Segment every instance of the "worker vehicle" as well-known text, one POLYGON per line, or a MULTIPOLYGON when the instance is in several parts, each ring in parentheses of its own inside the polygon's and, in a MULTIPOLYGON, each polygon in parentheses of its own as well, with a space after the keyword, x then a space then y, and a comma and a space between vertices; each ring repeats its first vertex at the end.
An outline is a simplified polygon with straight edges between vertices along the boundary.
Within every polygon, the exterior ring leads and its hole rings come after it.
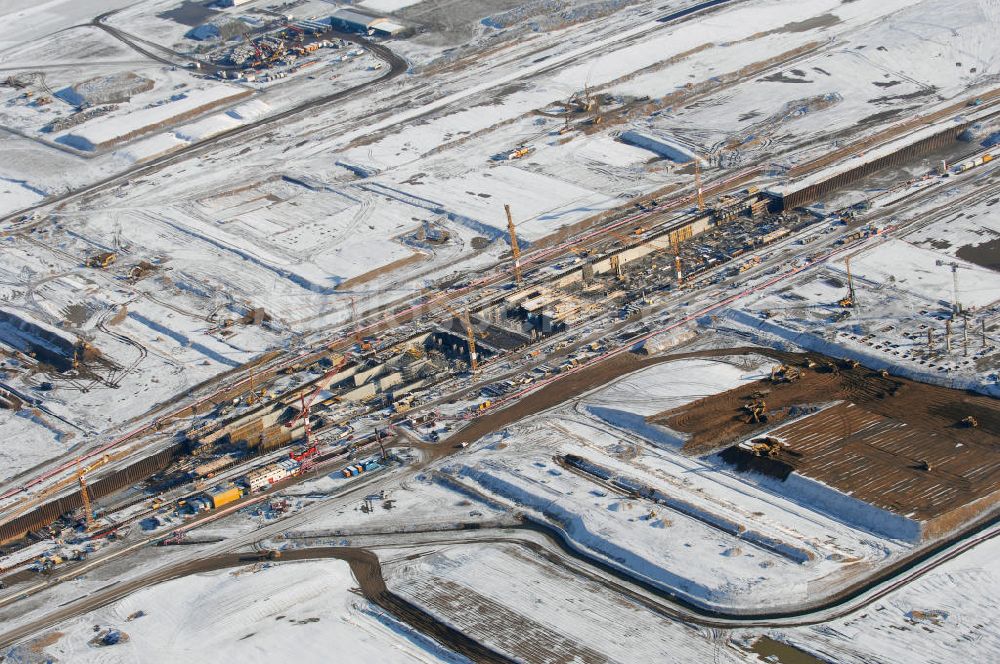
POLYGON ((743 409, 749 415, 747 423, 762 423, 767 421, 766 410, 766 404, 765 400, 759 398, 744 404, 743 409))
POLYGON ((764 437, 750 441, 749 450, 753 455, 758 457, 777 458, 780 454, 783 448, 782 444, 776 439, 768 437, 764 437))
POLYGON ((89 257, 86 262, 86 266, 92 268, 105 269, 115 262, 117 255, 113 252, 102 252, 89 257))

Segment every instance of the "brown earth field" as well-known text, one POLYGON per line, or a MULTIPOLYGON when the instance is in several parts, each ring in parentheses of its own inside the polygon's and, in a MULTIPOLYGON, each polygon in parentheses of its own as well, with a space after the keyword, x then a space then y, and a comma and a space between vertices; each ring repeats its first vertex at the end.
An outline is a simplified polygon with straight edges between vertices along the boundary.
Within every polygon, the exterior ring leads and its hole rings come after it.
POLYGON ((1000 490, 1000 402, 989 397, 879 374, 863 367, 851 367, 813 354, 816 368, 806 368, 806 355, 794 357, 784 354, 784 360, 801 371, 801 377, 791 382, 775 382, 768 378, 658 414, 647 419, 690 436, 682 451, 700 456, 764 434, 781 442, 781 451, 773 458, 760 458, 743 449, 727 450, 722 457, 742 468, 786 477, 791 471, 819 481, 866 502, 922 522, 940 518, 963 506, 977 504, 977 513, 989 507, 983 500, 1000 490), (760 399, 765 402, 763 422, 754 422, 745 405, 760 399), (964 425, 962 419, 972 416, 978 426, 964 425))

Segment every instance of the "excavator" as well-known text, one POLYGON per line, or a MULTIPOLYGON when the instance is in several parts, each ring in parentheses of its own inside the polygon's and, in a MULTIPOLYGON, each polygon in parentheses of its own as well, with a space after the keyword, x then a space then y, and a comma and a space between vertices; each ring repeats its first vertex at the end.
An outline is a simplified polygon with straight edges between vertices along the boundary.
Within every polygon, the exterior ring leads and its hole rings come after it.
POLYGON ((764 399, 760 399, 758 398, 744 404, 743 409, 745 411, 749 414, 747 422, 748 424, 759 423, 767 422, 766 409, 766 403, 764 399))

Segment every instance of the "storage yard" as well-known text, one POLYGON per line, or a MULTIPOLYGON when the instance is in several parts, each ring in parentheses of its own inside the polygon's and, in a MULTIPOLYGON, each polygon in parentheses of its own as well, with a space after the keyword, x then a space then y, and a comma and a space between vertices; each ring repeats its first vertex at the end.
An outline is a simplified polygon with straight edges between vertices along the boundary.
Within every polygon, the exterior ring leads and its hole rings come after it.
POLYGON ((197 3, 179 0, 101 1, 86 9, 58 0, 0 9, 0 149, 0 429, 0 660, 25 661, 328 660, 332 648, 366 661, 587 662, 680 660, 734 662, 986 661, 992 653, 1000 508, 1000 289, 997 215, 1000 125, 995 6, 986 0, 572 2, 391 0, 197 3))

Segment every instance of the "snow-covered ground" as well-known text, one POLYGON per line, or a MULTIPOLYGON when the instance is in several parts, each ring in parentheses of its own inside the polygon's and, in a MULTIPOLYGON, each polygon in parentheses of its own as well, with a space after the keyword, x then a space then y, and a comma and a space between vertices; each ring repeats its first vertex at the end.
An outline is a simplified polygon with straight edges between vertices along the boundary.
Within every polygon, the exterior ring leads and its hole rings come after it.
POLYGON ((509 653, 516 658, 547 662, 576 656, 593 661, 642 662, 667 661, 741 661, 735 652, 714 639, 710 631, 660 616, 636 602, 624 600, 596 581, 590 580, 532 554, 531 550, 514 544, 471 544, 442 548, 435 553, 384 567, 389 587, 435 615, 494 648, 509 653))
POLYGON ((754 356, 715 360, 680 360, 659 364, 625 377, 576 401, 486 437, 473 452, 447 464, 444 469, 454 480, 551 524, 584 554, 594 556, 698 604, 739 611, 764 606, 785 608, 806 602, 849 582, 858 571, 887 563, 909 549, 908 545, 873 534, 884 529, 876 514, 865 514, 853 523, 841 515, 828 515, 805 494, 790 494, 758 486, 710 459, 689 458, 678 453, 680 438, 661 427, 645 424, 645 416, 759 379, 769 364, 754 356), (603 473, 655 491, 655 500, 631 497, 556 461, 557 455, 581 456, 603 473))
POLYGON ((385 616, 381 610, 351 592, 356 583, 346 562, 332 560, 263 566, 253 565, 185 577, 139 591, 110 605, 58 626, 59 638, 43 649, 61 662, 163 662, 260 661, 280 653, 283 660, 301 662, 330 662, 332 654, 348 652, 357 661, 399 662, 462 661, 448 651, 385 616), (95 637, 94 625, 118 630, 128 637, 114 646, 95 646, 88 643, 95 637), (129 620, 130 616, 141 611, 145 615, 129 620))
POLYGON ((839 619, 812 626, 772 631, 771 637, 791 644, 824 660, 854 664, 874 662, 911 662, 915 664, 966 661, 991 661, 1000 650, 1000 631, 994 618, 1000 608, 997 597, 1000 586, 1000 541, 992 539, 866 608, 839 619))

